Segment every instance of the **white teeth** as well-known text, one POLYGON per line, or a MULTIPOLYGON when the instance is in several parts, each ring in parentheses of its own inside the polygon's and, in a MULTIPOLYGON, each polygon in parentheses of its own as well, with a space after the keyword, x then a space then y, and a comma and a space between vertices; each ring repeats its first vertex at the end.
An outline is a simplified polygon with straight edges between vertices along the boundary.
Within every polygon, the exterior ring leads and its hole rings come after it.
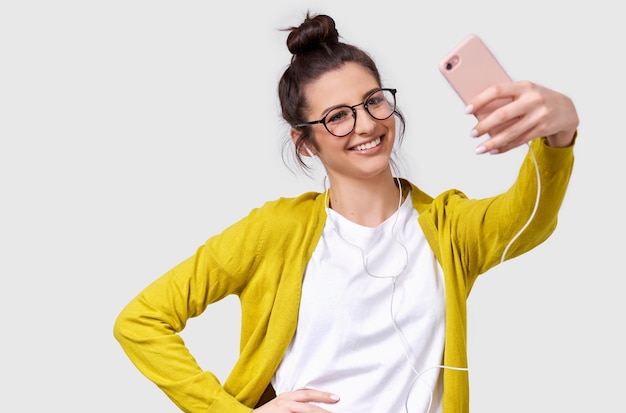
POLYGON ((377 146, 381 143, 381 139, 380 137, 368 143, 362 144, 355 147, 354 149, 360 151, 372 148, 377 146))

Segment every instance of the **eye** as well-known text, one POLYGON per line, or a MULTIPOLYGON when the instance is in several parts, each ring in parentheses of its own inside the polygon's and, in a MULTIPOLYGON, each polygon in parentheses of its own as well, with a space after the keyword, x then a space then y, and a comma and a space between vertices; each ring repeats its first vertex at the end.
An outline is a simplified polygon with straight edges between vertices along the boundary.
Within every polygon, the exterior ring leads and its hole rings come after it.
POLYGON ((351 108, 347 107, 341 107, 335 109, 328 113, 325 119, 327 124, 338 123, 348 120, 352 116, 352 112, 351 108))
POLYGON ((382 91, 378 91, 369 97, 365 104, 368 106, 373 106, 380 105, 381 103, 385 101, 385 99, 384 95, 382 91))

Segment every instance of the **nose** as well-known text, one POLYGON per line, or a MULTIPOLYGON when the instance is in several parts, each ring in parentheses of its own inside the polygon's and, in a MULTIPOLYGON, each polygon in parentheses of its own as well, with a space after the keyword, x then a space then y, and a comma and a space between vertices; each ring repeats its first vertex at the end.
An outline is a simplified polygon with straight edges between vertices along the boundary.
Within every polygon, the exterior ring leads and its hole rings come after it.
POLYGON ((354 108, 355 124, 354 129, 355 133, 360 134, 366 134, 370 132, 375 128, 376 124, 376 120, 370 115, 362 104, 354 108))

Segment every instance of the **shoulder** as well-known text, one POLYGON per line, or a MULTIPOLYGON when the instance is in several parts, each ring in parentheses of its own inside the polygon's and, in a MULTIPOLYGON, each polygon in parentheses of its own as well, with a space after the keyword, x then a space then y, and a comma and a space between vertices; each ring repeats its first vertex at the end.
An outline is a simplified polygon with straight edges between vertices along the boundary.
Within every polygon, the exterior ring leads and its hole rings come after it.
POLYGON ((403 190, 411 189, 411 199, 414 207, 420 215, 434 212, 436 210, 440 210, 452 202, 467 199, 467 196, 461 191, 457 189, 449 189, 434 197, 423 191, 413 183, 405 179, 402 179, 403 190))
POLYGON ((279 215, 285 218, 288 218, 292 216, 299 216, 311 211, 316 208, 316 204, 323 202, 323 194, 316 192, 307 192, 295 197, 283 197, 265 202, 262 206, 253 210, 253 213, 256 213, 270 216, 273 215, 279 215))
POLYGON ((278 251, 282 254, 286 252, 285 248, 295 247, 300 248, 316 244, 307 241, 320 237, 326 218, 323 193, 308 192, 295 197, 283 197, 266 202, 261 206, 252 210, 248 216, 243 220, 244 224, 240 229, 244 231, 243 237, 256 236, 259 241, 259 248, 278 251), (248 234, 255 231, 256 235, 248 234))
POLYGON ((309 227, 316 227, 323 224, 325 218, 324 205, 324 198, 323 194, 316 192, 307 192, 295 197, 283 197, 265 202, 263 205, 252 210, 244 220, 249 224, 253 222, 255 226, 261 226, 272 232, 286 233, 286 231, 293 232, 298 228, 309 227))

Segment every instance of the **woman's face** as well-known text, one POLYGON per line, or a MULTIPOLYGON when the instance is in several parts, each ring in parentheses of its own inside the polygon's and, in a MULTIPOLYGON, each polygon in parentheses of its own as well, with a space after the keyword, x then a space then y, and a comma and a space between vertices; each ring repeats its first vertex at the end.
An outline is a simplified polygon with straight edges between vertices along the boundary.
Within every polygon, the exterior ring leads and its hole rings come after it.
MULTIPOLYGON (((375 177, 387 171, 389 167, 389 162, 395 139, 395 115, 383 120, 378 120, 369 115, 362 104, 356 108, 356 122, 352 131, 348 135, 341 137, 334 136, 321 124, 312 125, 313 137, 316 145, 313 149, 323 164, 330 178, 340 179, 343 177, 353 179, 366 179, 375 177)), ((326 116, 332 108, 341 105, 351 106, 361 104, 372 92, 380 87, 373 75, 361 65, 354 63, 347 63, 339 69, 328 72, 315 81, 306 86, 304 90, 308 104, 307 120, 311 121, 320 119, 326 116)))

